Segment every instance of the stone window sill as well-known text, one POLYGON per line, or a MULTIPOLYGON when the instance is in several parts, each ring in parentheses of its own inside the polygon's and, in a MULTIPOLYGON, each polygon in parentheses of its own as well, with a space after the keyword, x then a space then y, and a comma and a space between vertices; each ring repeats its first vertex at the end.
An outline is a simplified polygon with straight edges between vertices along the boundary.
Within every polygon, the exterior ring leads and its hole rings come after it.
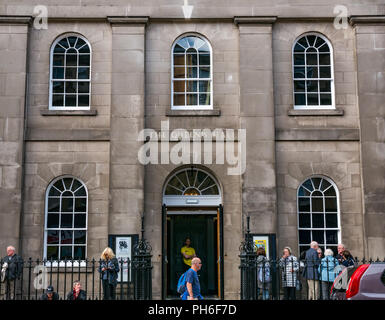
POLYGON ((192 117, 219 116, 221 115, 220 109, 206 110, 172 110, 168 109, 166 112, 166 116, 171 117, 183 117, 185 116, 192 117))
POLYGON ((97 110, 55 110, 42 109, 41 108, 40 113, 42 116, 96 116, 97 114, 97 110))
POLYGON ((329 109, 319 110, 321 109, 315 110, 308 110, 302 109, 304 110, 298 109, 290 109, 288 112, 288 116, 343 116, 344 114, 344 110, 342 109, 329 109))

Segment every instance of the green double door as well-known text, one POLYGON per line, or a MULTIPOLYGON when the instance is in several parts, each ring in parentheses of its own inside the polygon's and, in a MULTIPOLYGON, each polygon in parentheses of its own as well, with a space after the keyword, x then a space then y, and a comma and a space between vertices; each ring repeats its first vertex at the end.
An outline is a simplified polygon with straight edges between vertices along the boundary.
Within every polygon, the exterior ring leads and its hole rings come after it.
POLYGON ((185 238, 189 237, 192 242, 191 246, 195 249, 197 256, 202 260, 202 267, 198 274, 200 282, 202 295, 206 297, 218 297, 218 271, 218 226, 217 215, 203 214, 193 214, 176 215, 172 214, 167 216, 167 255, 168 259, 167 264, 167 296, 171 298, 180 296, 176 290, 179 277, 184 273, 184 265, 181 253, 181 249, 184 245, 185 238))

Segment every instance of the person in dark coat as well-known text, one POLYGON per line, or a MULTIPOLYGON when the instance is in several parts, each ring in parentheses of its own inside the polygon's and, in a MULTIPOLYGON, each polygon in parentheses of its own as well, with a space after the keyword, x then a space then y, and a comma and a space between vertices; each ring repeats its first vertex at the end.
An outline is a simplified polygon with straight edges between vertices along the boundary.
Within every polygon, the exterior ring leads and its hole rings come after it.
POLYGON ((103 289, 104 296, 104 300, 115 300, 117 282, 118 274, 120 270, 118 261, 114 254, 113 250, 111 248, 107 247, 103 252, 101 256, 100 267, 99 265, 99 270, 101 277, 103 289))
POLYGON ((86 292, 85 291, 81 289, 81 284, 78 280, 73 283, 73 290, 67 294, 67 300, 77 301, 80 300, 86 300, 87 298, 86 292))
POLYGON ((318 300, 320 291, 319 288, 319 279, 318 268, 320 264, 320 259, 317 251, 318 249, 318 242, 312 241, 310 245, 310 249, 307 250, 305 260, 306 265, 303 271, 303 277, 307 279, 308 289, 308 300, 318 300))
POLYGON ((335 258, 337 259, 340 264, 342 264, 342 263, 344 259, 343 260, 343 256, 342 254, 344 250, 345 252, 345 248, 344 244, 341 243, 340 245, 339 243, 337 249, 338 253, 335 258))
POLYGON ((50 301, 55 300, 59 300, 59 296, 58 293, 54 292, 54 290, 53 286, 48 286, 45 293, 42 295, 41 300, 46 300, 50 301))
POLYGON ((352 255, 351 254, 348 250, 344 250, 342 253, 342 264, 345 268, 346 267, 354 266, 355 262, 352 255))
POLYGON ((16 249, 12 246, 7 246, 7 256, 3 258, 2 263, 2 279, 4 276, 5 288, 4 300, 16 299, 18 284, 18 279, 20 281, 23 270, 23 261, 21 257, 16 254, 16 249))

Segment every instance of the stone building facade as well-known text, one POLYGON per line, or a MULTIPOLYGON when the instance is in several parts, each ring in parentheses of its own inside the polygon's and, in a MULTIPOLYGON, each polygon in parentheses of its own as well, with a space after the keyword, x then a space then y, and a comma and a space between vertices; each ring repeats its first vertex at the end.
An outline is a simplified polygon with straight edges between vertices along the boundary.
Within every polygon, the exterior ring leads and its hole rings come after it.
MULTIPOLYGON (((338 242, 343 242, 356 257, 385 257, 385 6, 383 0, 352 1, 269 1, 190 1, 193 11, 190 19, 184 18, 183 1, 62 0, 58 1, 3 1, 0 7, 0 249, 12 243, 24 257, 46 258, 47 206, 50 184, 63 176, 78 179, 87 188, 86 258, 99 257, 112 235, 140 235, 142 214, 146 239, 151 244, 153 257, 153 298, 167 297, 172 276, 166 259, 172 256, 171 247, 178 247, 171 228, 183 225, 181 216, 209 216, 207 234, 211 234, 213 248, 205 248, 219 259, 211 262, 218 279, 214 295, 220 295, 220 285, 226 299, 239 298, 239 246, 243 238, 246 217, 251 216, 251 233, 275 236, 277 254, 287 245, 299 256, 299 188, 308 179, 324 178, 336 189, 338 242), (194 129, 246 129, 246 168, 242 175, 228 175, 228 166, 216 163, 215 146, 212 164, 141 164, 137 154, 145 143, 137 138, 144 128, 161 131, 162 121, 168 121, 169 131, 182 128, 190 132, 194 129), (88 41, 91 52, 91 82, 90 108, 75 110, 61 110, 50 107, 51 53, 54 40, 67 35, 80 36, 88 41), (211 47, 212 106, 203 110, 172 108, 172 49, 175 41, 183 35, 195 35, 207 40, 211 47), (295 108, 293 89, 293 46, 300 37, 311 34, 319 35, 327 40, 331 48, 333 108, 295 108), (168 180, 181 170, 200 170, 216 181, 220 205, 199 205, 193 201, 164 207, 168 180), (348 10, 348 23, 342 28, 336 27, 333 10, 340 2, 348 10), (46 6, 48 13, 48 29, 36 27, 35 6, 46 6)), ((165 156, 158 139, 158 158, 165 156)), ((170 139, 170 150, 178 143, 170 139)), ((235 150, 241 142, 235 137, 235 150)))

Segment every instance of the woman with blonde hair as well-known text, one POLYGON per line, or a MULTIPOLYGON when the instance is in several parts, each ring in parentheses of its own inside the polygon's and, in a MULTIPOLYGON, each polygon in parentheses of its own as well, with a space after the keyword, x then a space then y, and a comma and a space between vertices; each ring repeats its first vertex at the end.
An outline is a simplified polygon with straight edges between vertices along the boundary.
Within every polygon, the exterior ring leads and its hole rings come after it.
POLYGON ((119 270, 120 270, 118 261, 112 249, 108 247, 104 249, 104 250, 101 256, 99 271, 101 275, 102 285, 103 286, 104 300, 115 300, 117 281, 119 270))

